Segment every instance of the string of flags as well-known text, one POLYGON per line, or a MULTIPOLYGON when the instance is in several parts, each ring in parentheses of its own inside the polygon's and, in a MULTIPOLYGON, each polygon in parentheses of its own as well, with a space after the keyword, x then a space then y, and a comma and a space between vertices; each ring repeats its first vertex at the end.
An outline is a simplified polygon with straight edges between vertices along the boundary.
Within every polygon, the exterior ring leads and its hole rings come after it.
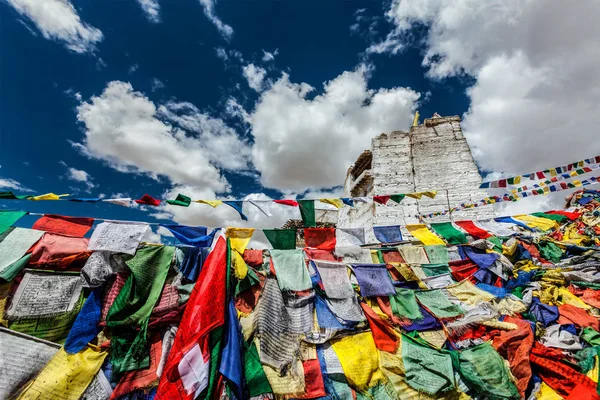
POLYGON ((557 180, 568 179, 572 177, 582 175, 600 167, 600 155, 568 164, 530 173, 492 181, 484 182, 480 185, 480 188, 505 188, 509 185, 517 185, 521 183, 521 180, 527 180, 534 181, 549 178, 554 182, 557 180))
POLYGON ((600 176, 594 176, 584 180, 576 180, 572 182, 560 182, 524 191, 513 190, 511 194, 505 194, 502 196, 490 196, 473 203, 462 203, 457 206, 453 207, 448 210, 421 215, 420 217, 424 217, 428 218, 445 215, 449 213, 464 209, 468 209, 498 203, 511 201, 514 202, 524 198, 540 195, 547 195, 556 192, 581 187, 583 187, 599 183, 600 179, 600 176))

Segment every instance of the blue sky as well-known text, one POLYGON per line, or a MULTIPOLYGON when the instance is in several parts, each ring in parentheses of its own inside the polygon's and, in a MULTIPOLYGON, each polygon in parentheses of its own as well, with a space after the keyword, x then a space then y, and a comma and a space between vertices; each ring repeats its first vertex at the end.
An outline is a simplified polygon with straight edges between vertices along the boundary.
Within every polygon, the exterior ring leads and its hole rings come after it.
MULTIPOLYGON (((497 176, 542 168, 600 154, 594 123, 599 110, 600 82, 595 70, 600 52, 600 30, 590 16, 597 15, 598 5, 587 1, 566 10, 542 10, 540 1, 479 2, 474 0, 448 1, 317 1, 109 0, 100 2, 87 0, 0 0, 0 184, 4 190, 67 193, 93 197, 138 196, 147 193, 163 198, 181 192, 197 198, 282 197, 340 189, 346 168, 369 143, 371 137, 383 131, 407 129, 417 108, 423 117, 434 114, 463 116, 463 128, 480 168, 497 176)), ((168 219, 184 223, 215 225, 237 220, 232 210, 164 209, 153 211, 102 204, 77 204, 61 202, 16 202, 8 206, 33 211, 152 221, 168 219)), ((290 215, 285 214, 266 224, 277 226, 290 215)))

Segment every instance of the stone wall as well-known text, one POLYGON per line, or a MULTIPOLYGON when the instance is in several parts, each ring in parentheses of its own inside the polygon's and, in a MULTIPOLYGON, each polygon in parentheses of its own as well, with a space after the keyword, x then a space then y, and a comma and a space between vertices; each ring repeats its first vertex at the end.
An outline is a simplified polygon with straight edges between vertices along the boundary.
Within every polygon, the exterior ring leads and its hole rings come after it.
MULTIPOLYGON (((361 204, 354 208, 344 207, 339 214, 338 227, 368 226, 372 224, 376 226, 418 223, 416 215, 447 210, 449 205, 454 206, 462 202, 473 202, 487 196, 486 191, 478 188, 481 179, 467 142, 461 130, 459 116, 427 118, 423 124, 411 128, 409 132, 396 131, 378 136, 372 140, 372 149, 373 158, 370 175, 373 179, 372 190, 362 195, 375 195, 433 190, 439 190, 436 199, 423 198, 419 201, 406 197, 400 205, 389 203, 385 206, 361 204)), ((494 216, 492 205, 473 209, 463 210, 453 213, 452 220, 490 218, 494 216)), ((427 219, 432 222, 449 221, 450 215, 427 219)), ((351 192, 344 195, 351 196, 351 192)))

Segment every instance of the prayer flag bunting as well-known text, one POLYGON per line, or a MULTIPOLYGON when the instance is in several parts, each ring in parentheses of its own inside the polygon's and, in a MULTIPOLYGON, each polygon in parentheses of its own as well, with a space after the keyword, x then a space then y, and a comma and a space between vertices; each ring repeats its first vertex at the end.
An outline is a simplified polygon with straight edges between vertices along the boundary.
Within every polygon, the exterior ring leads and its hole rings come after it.
POLYGON ((241 219, 245 221, 248 221, 248 217, 244 214, 242 209, 243 205, 243 201, 223 201, 223 203, 228 205, 239 213, 241 219))
POLYGON ((139 204, 146 205, 155 206, 159 206, 161 202, 159 199, 156 199, 151 196, 147 194, 144 194, 140 199, 136 199, 135 202, 139 204))
POLYGON ((305 227, 316 227, 315 205, 313 200, 299 200, 298 203, 303 223, 305 227))
POLYGON ((182 194, 178 194, 175 200, 166 200, 167 204, 174 205, 186 207, 190 206, 191 200, 189 197, 182 194))

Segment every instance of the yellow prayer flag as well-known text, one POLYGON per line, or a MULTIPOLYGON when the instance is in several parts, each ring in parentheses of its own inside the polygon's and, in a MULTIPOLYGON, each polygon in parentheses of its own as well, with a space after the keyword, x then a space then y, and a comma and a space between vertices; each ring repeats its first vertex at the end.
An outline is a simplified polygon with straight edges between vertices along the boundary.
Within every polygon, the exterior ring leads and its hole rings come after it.
POLYGON ((242 279, 246 277, 248 270, 248 268, 243 258, 243 254, 252 236, 254 229, 252 228, 227 228, 226 235, 229 241, 231 252, 231 264, 238 279, 242 279))
POLYGON ((419 113, 420 112, 416 111, 414 116, 413 125, 411 126, 417 126, 419 121, 419 113))
POLYGON ((29 200, 37 201, 46 200, 60 200, 61 197, 69 196, 69 194, 65 194, 57 195, 53 193, 49 193, 41 195, 31 197, 27 199, 29 200))
POLYGON ((476 305, 482 302, 490 302, 496 297, 490 293, 476 287, 473 283, 468 280, 464 280, 456 284, 447 287, 447 291, 455 297, 461 301, 471 305, 476 305))
POLYGON ((437 191, 435 190, 431 191, 428 191, 422 192, 422 196, 423 195, 432 199, 436 197, 437 193, 437 191))
POLYGON ((410 234, 420 241, 425 245, 447 245, 444 241, 434 234, 428 229, 426 225, 422 224, 415 224, 411 225, 407 225, 406 227, 410 234))
POLYGON ((514 179, 514 184, 519 184, 521 181, 521 176, 516 176, 514 179))
POLYGON ((196 203, 207 204, 214 208, 215 208, 223 203, 222 200, 195 200, 196 203))
POLYGON ((539 390, 536 395, 536 399, 539 400, 563 400, 563 397, 562 397, 556 393, 553 389, 544 382, 542 382, 539 390))
POLYGON ((342 208, 344 205, 344 204, 341 199, 337 198, 322 198, 318 201, 328 204, 330 204, 334 206, 338 209, 342 208))
POLYGON ((551 168, 549 171, 552 178, 553 177, 557 176, 557 172, 555 168, 551 168))
POLYGON ((346 336, 336 340, 331 339, 331 345, 338 357, 346 378, 350 387, 356 390, 363 391, 371 387, 384 380, 384 376, 379 368, 379 353, 377 349, 371 331, 357 334, 346 336))
POLYGON ((550 188, 548 186, 544 186, 543 189, 544 193, 546 193, 550 192, 550 188))
POLYGON ((412 193, 407 193, 406 196, 417 199, 421 199, 421 198, 423 194, 422 192, 416 192, 412 193))
POLYGON ((582 186, 582 182, 578 180, 575 180, 572 182, 575 187, 580 187, 582 186))
POLYGON ((545 218, 537 217, 529 215, 519 215, 512 217, 519 221, 523 222, 530 227, 537 228, 543 231, 547 231, 558 227, 558 223, 556 221, 545 218))
POLYGON ((100 351, 100 347, 89 345, 83 350, 74 354, 68 354, 62 347, 32 382, 29 383, 19 397, 19 399, 33 400, 36 399, 59 400, 78 400, 92 381, 95 376, 98 372, 108 353, 107 351, 100 351))
POLYGON ((599 368, 599 358, 600 357, 596 356, 594 358, 594 366, 586 375, 595 382, 598 382, 599 368))

